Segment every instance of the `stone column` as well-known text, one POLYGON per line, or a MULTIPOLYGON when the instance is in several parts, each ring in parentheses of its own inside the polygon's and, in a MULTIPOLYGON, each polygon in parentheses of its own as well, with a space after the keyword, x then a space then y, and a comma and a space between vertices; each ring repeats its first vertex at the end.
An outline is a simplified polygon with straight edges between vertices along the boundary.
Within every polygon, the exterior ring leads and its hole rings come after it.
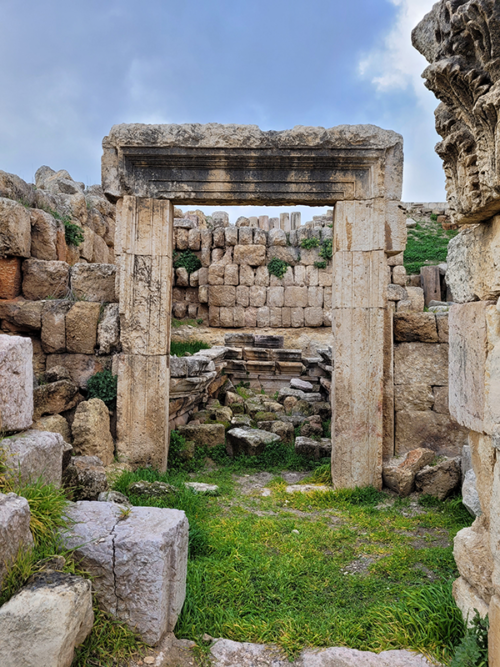
POLYGON ((167 465, 169 434, 169 365, 172 277, 173 207, 170 201, 125 196, 117 204, 116 260, 118 267, 118 288, 120 311, 122 352, 118 364, 118 389, 117 408, 118 416, 117 451, 120 458, 136 465, 151 465, 163 471, 167 465))
POLYGON ((392 360, 391 318, 387 308, 387 292, 388 276, 386 255, 395 254, 403 249, 406 241, 405 221, 397 201, 375 200, 337 203, 335 210, 333 244, 333 349, 334 367, 332 387, 332 477, 335 488, 349 488, 372 485, 380 489, 384 439, 391 436, 391 429, 384 424, 384 411, 392 418, 391 387, 385 390, 384 385, 392 381, 392 360))

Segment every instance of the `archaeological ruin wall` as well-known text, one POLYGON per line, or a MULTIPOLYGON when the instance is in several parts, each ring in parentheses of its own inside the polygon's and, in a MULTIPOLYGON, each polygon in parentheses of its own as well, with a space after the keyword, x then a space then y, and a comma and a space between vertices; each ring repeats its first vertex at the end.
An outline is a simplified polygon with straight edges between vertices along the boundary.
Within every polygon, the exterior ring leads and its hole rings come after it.
POLYGON ((500 295, 499 248, 500 175, 498 157, 498 113, 500 106, 499 83, 500 3, 487 0, 464 0, 460 2, 439 2, 413 31, 413 44, 430 62, 423 75, 427 86, 441 102, 436 111, 436 128, 442 139, 436 149, 443 161, 452 223, 464 226, 463 231, 450 243, 448 279, 457 304, 451 308, 449 319, 449 390, 451 415, 469 432, 469 441, 481 512, 471 528, 460 531, 455 540, 454 554, 461 577, 454 583, 454 596, 465 617, 476 610, 490 618, 489 652, 490 666, 497 667, 500 663, 500 463, 498 455, 500 424, 500 380, 499 347, 500 315, 497 302, 500 295))

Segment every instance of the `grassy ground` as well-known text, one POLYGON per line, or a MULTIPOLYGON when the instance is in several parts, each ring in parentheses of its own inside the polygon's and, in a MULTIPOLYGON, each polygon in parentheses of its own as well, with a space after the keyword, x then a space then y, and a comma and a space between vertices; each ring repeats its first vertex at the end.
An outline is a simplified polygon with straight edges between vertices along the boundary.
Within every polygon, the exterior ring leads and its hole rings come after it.
POLYGON ((285 479, 304 478, 308 473, 268 474, 245 468, 240 463, 225 465, 215 471, 192 473, 188 479, 219 484, 222 493, 217 497, 200 497, 182 487, 189 475, 178 472, 162 476, 148 469, 124 474, 115 486, 124 493, 135 479, 163 479, 177 486, 180 492, 159 500, 132 496, 132 502, 185 509, 191 525, 187 599, 175 631, 178 637, 200 640, 203 634, 259 643, 277 643, 291 656, 307 645, 317 647, 343 645, 364 650, 403 648, 416 649, 448 663, 464 632, 463 621, 451 597, 451 583, 457 574, 452 552, 452 540, 456 532, 472 521, 458 499, 441 502, 429 498, 401 500, 373 489, 287 494, 285 479), (270 495, 262 496, 265 485, 270 495))
POLYGON ((415 274, 419 273, 422 266, 446 262, 447 256, 447 250, 449 241, 457 235, 459 231, 447 231, 443 230, 441 225, 433 221, 427 222, 418 222, 416 227, 408 230, 408 237, 406 249, 404 255, 404 265, 408 274, 415 274))

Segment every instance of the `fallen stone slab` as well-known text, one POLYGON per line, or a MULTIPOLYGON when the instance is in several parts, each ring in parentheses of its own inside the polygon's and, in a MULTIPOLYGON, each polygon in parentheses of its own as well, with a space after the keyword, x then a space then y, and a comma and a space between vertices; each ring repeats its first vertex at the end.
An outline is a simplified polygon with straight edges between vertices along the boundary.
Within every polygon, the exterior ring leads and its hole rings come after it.
POLYGON ((0 493, 0 587, 8 567, 16 558, 21 547, 25 550, 31 549, 34 543, 30 528, 30 512, 29 505, 26 499, 13 493, 4 494, 0 493))
POLYGON ((226 435, 226 450, 229 456, 233 457, 242 454, 249 456, 254 456, 262 453, 268 444, 272 444, 280 440, 279 436, 273 433, 257 429, 232 428, 226 435))
POLYGON ((293 663, 289 662, 280 649, 276 646, 272 646, 237 642, 225 639, 217 639, 211 648, 212 667, 293 667, 337 667, 430 667, 431 663, 421 656, 407 651, 386 651, 378 654, 345 648, 331 648, 319 650, 304 650, 293 663))
POLYGON ((128 488, 129 493, 140 495, 144 495, 152 497, 161 497, 176 492, 177 488, 172 485, 164 482, 156 481, 152 482, 144 481, 139 481, 131 484, 128 488))
POLYGON ((74 649, 82 643, 91 631, 94 618, 92 606, 92 587, 90 581, 73 575, 50 571, 34 575, 22 589, 0 608, 0 665, 22 667, 71 667, 74 655, 74 649))
POLYGON ((72 523, 69 529, 63 536, 65 547, 75 549, 75 556, 94 577, 94 587, 100 606, 135 630, 147 644, 155 646, 166 633, 173 631, 185 599, 189 526, 185 513, 179 510, 150 507, 134 507, 126 513, 114 503, 79 501, 69 508, 68 515, 72 523))
POLYGON ((279 391, 278 400, 282 404, 287 397, 293 397, 298 400, 302 400, 308 402, 308 403, 323 402, 323 396, 319 393, 310 393, 302 391, 298 389, 287 388, 283 388, 279 391))
POLYGON ((333 491, 332 487, 324 485, 304 484, 294 484, 286 487, 286 492, 290 494, 297 493, 325 492, 333 491))
POLYGON ((421 493, 431 495, 436 497, 440 500, 444 500, 460 483, 461 479, 461 465, 460 458, 448 459, 434 466, 427 466, 417 473, 415 477, 415 485, 417 490, 421 493))
POLYGON ((16 431, 29 428, 33 420, 33 349, 31 339, 18 336, 0 335, 0 430, 7 431, 16 431))
POLYGON ((406 497, 414 491, 416 473, 432 462, 435 457, 435 451, 424 448, 418 448, 408 453, 402 462, 401 459, 393 459, 388 462, 383 464, 383 479, 384 485, 394 491, 402 497, 406 497))
POLYGON ((55 382, 49 383, 38 387, 33 391, 34 411, 33 419, 37 420, 42 416, 48 414, 59 414, 75 407, 82 398, 79 393, 77 384, 69 380, 60 380, 55 382))
POLYGON ((6 465, 8 469, 7 477, 17 477, 22 484, 36 481, 41 478, 46 483, 51 483, 58 487, 61 487, 63 460, 63 455, 67 448, 67 444, 59 433, 48 432, 33 430, 23 432, 0 440, 0 450, 3 450, 6 458, 6 465))
POLYGON ((331 440, 326 438, 321 438, 319 441, 308 437, 300 436, 295 439, 295 450, 297 454, 303 455, 316 460, 330 456, 332 448, 331 440))
POLYGON ((206 446, 211 448, 224 443, 225 441, 225 429, 223 424, 205 424, 179 426, 178 431, 187 441, 192 441, 198 446, 206 446))
POLYGON ((290 388, 300 390, 304 392, 309 393, 313 392, 313 385, 309 382, 295 378, 290 381, 290 388))
POLYGON ((218 495, 221 488, 217 485, 213 485, 204 483, 190 482, 186 482, 185 487, 189 489, 198 494, 207 495, 218 495))

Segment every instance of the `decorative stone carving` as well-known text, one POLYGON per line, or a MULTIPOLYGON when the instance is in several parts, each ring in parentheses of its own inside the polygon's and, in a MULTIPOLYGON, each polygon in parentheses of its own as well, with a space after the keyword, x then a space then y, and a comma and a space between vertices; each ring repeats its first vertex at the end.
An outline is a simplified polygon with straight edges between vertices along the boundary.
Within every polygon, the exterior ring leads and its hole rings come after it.
POLYGON ((441 102, 436 111, 436 129, 443 139, 436 147, 437 154, 443 159, 451 220, 460 224, 483 221, 500 210, 498 146, 498 114, 500 106, 500 91, 498 84, 500 77, 500 4, 491 0, 461 0, 453 2, 441 1, 435 5, 414 30, 412 36, 413 45, 430 63, 423 75, 427 86, 441 102))

